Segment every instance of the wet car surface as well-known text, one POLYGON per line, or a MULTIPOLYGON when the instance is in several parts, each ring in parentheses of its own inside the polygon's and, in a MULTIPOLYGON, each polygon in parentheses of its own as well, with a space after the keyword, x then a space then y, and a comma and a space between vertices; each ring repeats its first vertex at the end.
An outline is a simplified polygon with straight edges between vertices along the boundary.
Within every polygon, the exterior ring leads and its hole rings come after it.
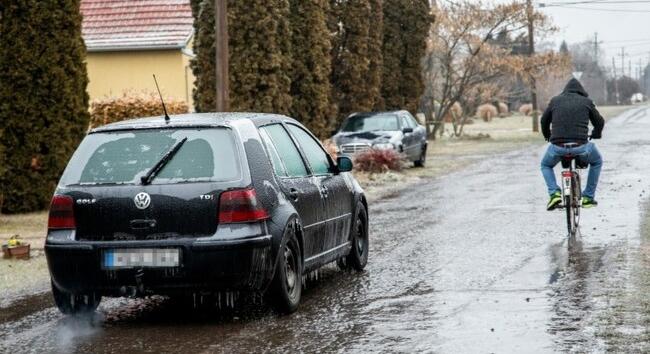
POLYGON ((280 316, 263 306, 254 306, 255 298, 233 310, 193 310, 194 304, 176 304, 161 298, 139 300, 115 299, 102 303, 97 314, 90 317, 62 317, 47 296, 37 295, 24 301, 31 303, 31 312, 16 304, 2 309, 0 320, 0 352, 317 352, 591 352, 595 351, 642 352, 650 349, 650 333, 646 330, 650 319, 650 228, 643 221, 650 184, 650 160, 644 157, 650 152, 650 113, 644 108, 637 108, 609 122, 599 147, 605 160, 598 196, 600 206, 582 213, 582 246, 568 254, 563 212, 545 212, 545 190, 538 166, 543 149, 539 146, 490 157, 464 170, 435 180, 429 180, 370 205, 371 259, 364 273, 345 273, 330 265, 307 281, 300 310, 289 316, 280 316))
POLYGON ((94 129, 84 139, 70 160, 55 192, 50 209, 45 252, 52 281, 52 293, 58 308, 67 315, 94 311, 103 297, 164 295, 232 305, 240 292, 271 296, 279 311, 289 313, 295 311, 300 303, 302 276, 335 260, 360 272, 368 262, 367 205, 363 191, 351 174, 352 163, 348 157, 339 157, 335 163, 317 139, 298 122, 286 116, 256 113, 201 113, 127 120, 94 129))

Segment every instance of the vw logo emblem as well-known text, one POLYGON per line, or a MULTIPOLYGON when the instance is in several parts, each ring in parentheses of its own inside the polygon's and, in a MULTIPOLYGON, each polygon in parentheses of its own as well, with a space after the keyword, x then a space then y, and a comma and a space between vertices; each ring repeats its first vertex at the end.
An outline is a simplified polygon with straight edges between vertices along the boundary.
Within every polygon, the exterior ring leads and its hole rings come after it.
POLYGON ((139 209, 144 209, 148 208, 151 202, 151 199, 149 194, 145 192, 140 192, 142 193, 138 193, 134 198, 134 200, 135 206, 139 209))

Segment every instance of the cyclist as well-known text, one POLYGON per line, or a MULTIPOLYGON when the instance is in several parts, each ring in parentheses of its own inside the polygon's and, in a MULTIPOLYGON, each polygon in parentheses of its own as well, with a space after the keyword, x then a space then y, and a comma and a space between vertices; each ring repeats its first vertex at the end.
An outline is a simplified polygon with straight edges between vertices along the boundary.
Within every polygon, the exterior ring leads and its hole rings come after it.
POLYGON ((596 206, 595 194, 602 165, 602 158, 594 143, 590 142, 589 131, 589 121, 594 126, 591 135, 591 139, 600 139, 605 122, 581 84, 577 79, 572 78, 567 84, 561 94, 552 98, 541 119, 542 132, 546 141, 551 142, 541 162, 541 170, 547 186, 550 199, 547 205, 547 210, 553 210, 562 202, 562 196, 553 169, 564 155, 579 155, 582 162, 590 164, 587 182, 581 203, 584 208, 588 208, 596 206), (569 148, 565 144, 571 144, 569 148))

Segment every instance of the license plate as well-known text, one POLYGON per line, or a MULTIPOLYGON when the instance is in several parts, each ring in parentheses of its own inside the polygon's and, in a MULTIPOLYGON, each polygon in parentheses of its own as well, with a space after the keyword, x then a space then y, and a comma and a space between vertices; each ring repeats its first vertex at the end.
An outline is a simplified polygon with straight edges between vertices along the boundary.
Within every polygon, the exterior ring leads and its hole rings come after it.
POLYGON ((109 249, 104 251, 103 258, 103 264, 104 268, 116 269, 117 268, 162 267, 178 267, 180 264, 180 250, 172 248, 156 249, 147 248, 143 249, 109 249))

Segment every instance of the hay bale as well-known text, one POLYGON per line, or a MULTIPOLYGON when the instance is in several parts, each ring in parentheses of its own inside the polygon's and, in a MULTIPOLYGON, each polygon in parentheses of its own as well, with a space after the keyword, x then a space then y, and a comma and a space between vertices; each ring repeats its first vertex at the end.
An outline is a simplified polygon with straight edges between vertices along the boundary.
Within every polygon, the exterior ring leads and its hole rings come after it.
POLYGON ((490 122, 494 117, 498 116, 499 113, 497 109, 494 105, 490 104, 481 104, 477 109, 477 117, 481 118, 482 120, 486 122, 490 122))
POLYGON ((533 110, 532 104, 522 104, 524 105, 520 106, 519 111, 522 115, 529 116, 532 114, 533 110))

